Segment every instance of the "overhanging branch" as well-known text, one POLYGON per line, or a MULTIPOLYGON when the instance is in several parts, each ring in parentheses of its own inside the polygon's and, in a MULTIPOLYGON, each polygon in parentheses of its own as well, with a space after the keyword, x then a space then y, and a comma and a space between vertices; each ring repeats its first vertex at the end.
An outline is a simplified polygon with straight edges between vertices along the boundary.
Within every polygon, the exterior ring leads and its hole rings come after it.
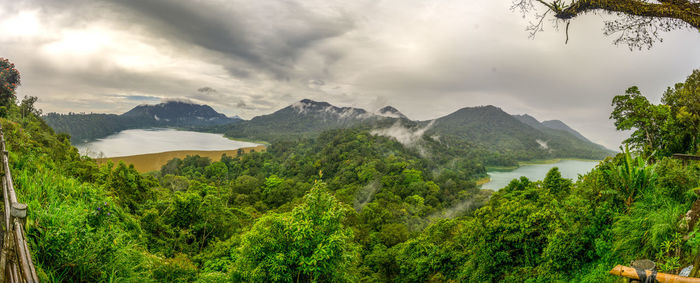
POLYGON ((662 4, 657 4, 649 3, 638 0, 580 0, 572 3, 562 9, 556 9, 555 2, 550 4, 546 4, 549 9, 555 12, 555 17, 562 19, 570 19, 586 12, 597 10, 603 10, 613 12, 618 12, 630 15, 648 17, 678 19, 696 28, 700 29, 700 6, 687 0, 672 0, 658 1, 662 4))

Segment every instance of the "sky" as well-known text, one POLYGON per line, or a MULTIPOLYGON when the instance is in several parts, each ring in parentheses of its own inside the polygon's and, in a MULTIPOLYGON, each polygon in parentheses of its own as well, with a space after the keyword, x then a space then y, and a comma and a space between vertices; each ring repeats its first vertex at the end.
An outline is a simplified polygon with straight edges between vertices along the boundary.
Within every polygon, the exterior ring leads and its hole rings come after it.
POLYGON ((540 120, 559 119, 594 141, 616 150, 627 133, 617 132, 609 117, 612 98, 635 84, 652 101, 658 103, 665 88, 683 80, 695 69, 700 68, 700 32, 686 29, 664 33, 662 42, 649 49, 631 51, 626 45, 613 45, 614 36, 603 35, 604 22, 613 16, 590 14, 571 21, 568 44, 564 32, 547 23, 534 39, 529 38, 526 28, 533 18, 511 9, 512 0, 276 0, 258 1, 232 0, 90 0, 0 0, 0 56, 12 60, 23 76, 18 96, 37 96, 44 112, 122 113, 140 104, 152 104, 174 99, 206 104, 229 116, 238 115, 247 119, 272 112, 304 98, 328 102, 335 105, 360 107, 372 111, 387 105, 394 106, 413 120, 431 120, 465 107, 493 104, 512 114, 529 114, 540 120))

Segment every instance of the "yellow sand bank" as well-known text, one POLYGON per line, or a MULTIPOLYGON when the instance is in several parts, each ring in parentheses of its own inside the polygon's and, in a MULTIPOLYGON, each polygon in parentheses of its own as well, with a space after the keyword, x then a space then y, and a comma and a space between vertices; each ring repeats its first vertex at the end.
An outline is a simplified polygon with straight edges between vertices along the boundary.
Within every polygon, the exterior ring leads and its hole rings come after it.
MULTIPOLYGON (((158 170, 170 160, 177 158, 184 159, 187 155, 191 156, 198 155, 202 157, 207 157, 214 161, 219 161, 224 154, 233 157, 238 155, 239 149, 232 150, 205 151, 193 150, 171 151, 157 153, 145 154, 126 156, 102 158, 96 159, 98 164, 102 164, 107 162, 110 160, 116 164, 121 161, 127 164, 133 164, 136 170, 143 173, 158 170)), ((254 147, 240 148, 244 153, 248 153, 254 150, 256 152, 261 152, 266 150, 266 146, 262 145, 254 147)))

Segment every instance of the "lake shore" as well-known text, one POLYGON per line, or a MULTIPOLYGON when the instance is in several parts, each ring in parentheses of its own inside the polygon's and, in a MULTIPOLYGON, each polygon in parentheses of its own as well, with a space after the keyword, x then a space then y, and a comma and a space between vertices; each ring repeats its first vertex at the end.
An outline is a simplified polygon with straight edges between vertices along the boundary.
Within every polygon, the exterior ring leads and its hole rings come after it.
POLYGON ((568 160, 578 161, 593 162, 599 162, 603 160, 594 159, 572 158, 556 158, 554 159, 539 159, 524 161, 519 161, 517 166, 486 166, 487 172, 507 172, 515 170, 523 166, 532 165, 553 164, 568 160))
POLYGON ((497 170, 489 167, 487 172, 491 180, 480 187, 483 189, 497 190, 504 187, 514 179, 519 179, 522 175, 533 181, 542 180, 553 167, 558 167, 562 177, 576 180, 580 174, 584 174, 599 164, 600 160, 566 159, 553 159, 551 160, 538 160, 519 163, 519 167, 506 168, 502 167, 497 170))
POLYGON ((110 161, 114 163, 124 162, 126 164, 133 164, 135 169, 140 172, 143 173, 160 170, 162 166, 166 164, 170 160, 177 158, 183 159, 188 156, 192 156, 197 155, 209 158, 213 161, 219 161, 224 154, 231 157, 239 156, 239 152, 243 154, 253 152, 261 152, 265 151, 267 147, 263 145, 252 147, 247 147, 229 150, 214 150, 210 151, 206 150, 184 150, 170 151, 155 153, 141 154, 125 156, 99 158, 95 159, 98 164, 104 164, 110 161))

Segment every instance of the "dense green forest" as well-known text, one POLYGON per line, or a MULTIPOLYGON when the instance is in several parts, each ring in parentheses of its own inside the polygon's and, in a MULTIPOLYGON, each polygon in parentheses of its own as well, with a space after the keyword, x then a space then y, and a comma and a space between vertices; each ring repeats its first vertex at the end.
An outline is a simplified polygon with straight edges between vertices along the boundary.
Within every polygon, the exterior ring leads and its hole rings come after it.
POLYGON ((671 153, 697 153, 700 122, 700 71, 696 71, 685 81, 666 91, 662 105, 651 105, 634 87, 612 100, 617 128, 633 130, 628 150, 605 159, 591 172, 574 180, 565 179, 553 168, 542 182, 519 178, 497 192, 479 190, 474 181, 485 175, 483 153, 446 138, 422 137, 421 147, 409 146, 361 128, 327 130, 317 136, 272 142, 267 152, 211 160, 194 156, 169 161, 160 171, 143 175, 124 163, 98 166, 92 159, 80 156, 67 135, 57 135, 39 116, 31 98, 16 104, 13 87, 0 120, 6 137, 19 200, 29 205, 27 233, 32 254, 42 281, 235 282, 472 282, 505 281, 526 282, 577 281, 592 282, 617 280, 606 272, 616 264, 626 264, 637 258, 655 259, 659 271, 674 272, 694 262, 700 248, 695 214, 685 215, 699 197, 700 165, 668 158, 671 153))

